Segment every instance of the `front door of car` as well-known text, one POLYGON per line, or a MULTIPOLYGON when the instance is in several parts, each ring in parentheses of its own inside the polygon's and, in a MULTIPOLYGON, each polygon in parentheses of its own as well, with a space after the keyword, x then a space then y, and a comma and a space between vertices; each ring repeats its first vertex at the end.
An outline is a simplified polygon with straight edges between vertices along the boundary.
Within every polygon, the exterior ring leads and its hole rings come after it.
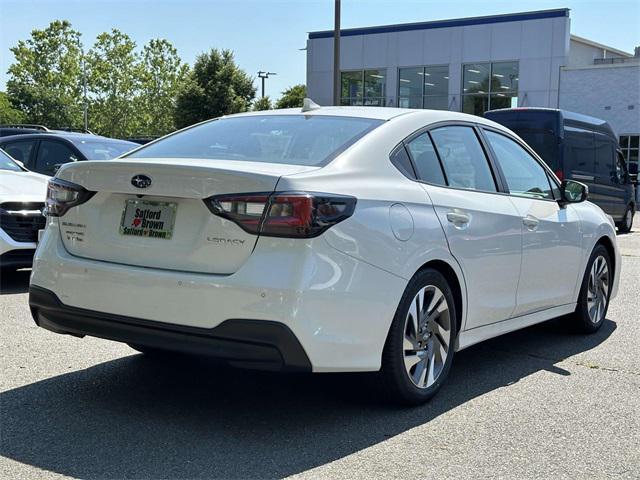
POLYGON ((572 206, 561 206, 558 202, 560 193, 557 185, 542 165, 521 145, 513 139, 501 133, 484 129, 484 134, 503 175, 510 194, 510 199, 518 211, 521 220, 522 236, 522 265, 517 294, 517 306, 513 316, 519 316, 548 308, 575 302, 574 293, 577 281, 580 276, 581 246, 580 219, 572 206))
POLYGON ((451 253, 462 267, 467 290, 467 314, 465 330, 509 319, 514 310, 521 259, 521 218, 507 195, 499 194, 490 165, 473 126, 452 125, 437 128, 419 135, 406 143, 418 175, 421 180, 445 233, 451 253))

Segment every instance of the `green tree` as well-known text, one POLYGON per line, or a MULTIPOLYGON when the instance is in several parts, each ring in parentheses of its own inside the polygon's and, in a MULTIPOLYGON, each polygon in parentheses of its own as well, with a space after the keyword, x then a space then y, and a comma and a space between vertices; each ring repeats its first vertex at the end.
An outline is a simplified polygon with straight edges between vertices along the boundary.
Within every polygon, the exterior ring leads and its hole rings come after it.
POLYGON ((138 105, 140 134, 163 135, 175 129, 174 120, 175 100, 180 89, 188 75, 189 67, 181 61, 176 49, 171 43, 163 39, 153 39, 146 44, 142 51, 140 69, 140 88, 138 105))
POLYGON ((22 123, 24 120, 24 114, 19 110, 14 108, 11 103, 8 96, 5 92, 0 92, 0 124, 13 124, 22 123))
POLYGON ((187 81, 178 94, 176 102, 175 118, 176 128, 184 127, 207 119, 248 110, 255 95, 256 90, 253 84, 253 79, 236 65, 231 51, 213 49, 208 52, 198 56, 187 81))
POLYGON ((265 96, 258 99, 254 102, 252 110, 257 111, 270 110, 273 108, 272 103, 269 97, 270 96, 265 96))
POLYGON ((98 35, 95 44, 87 54, 86 59, 88 71, 88 87, 91 98, 89 113, 90 121, 90 128, 94 131, 101 134, 114 137, 125 137, 135 134, 139 129, 139 123, 140 113, 137 109, 137 95, 141 78, 139 55, 135 50, 137 45, 128 35, 116 29, 98 35))
POLYGON ((276 108, 280 109, 283 108, 294 108, 303 106, 303 101, 306 96, 306 86, 303 84, 299 84, 291 87, 282 92, 282 96, 277 100, 276 104, 276 108))
POLYGON ((10 49, 16 60, 8 69, 7 92, 14 106, 24 113, 24 120, 30 123, 44 124, 50 127, 78 127, 82 125, 82 80, 81 65, 82 49, 80 41, 80 33, 72 29, 71 22, 56 20, 43 30, 33 30, 29 39, 19 41, 16 46, 10 49))

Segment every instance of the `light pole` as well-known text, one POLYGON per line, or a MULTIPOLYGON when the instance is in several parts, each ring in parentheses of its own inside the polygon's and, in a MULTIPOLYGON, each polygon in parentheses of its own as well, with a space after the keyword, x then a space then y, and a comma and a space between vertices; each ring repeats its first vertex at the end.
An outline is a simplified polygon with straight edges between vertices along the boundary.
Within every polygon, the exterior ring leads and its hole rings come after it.
POLYGON ((259 71, 258 74, 258 78, 262 79, 261 80, 261 95, 263 99, 265 96, 265 79, 269 78, 269 76, 273 75, 277 75, 277 73, 273 72, 263 71, 259 71))
POLYGON ((334 75, 333 82, 333 99, 336 106, 340 105, 340 6, 341 8, 340 0, 335 0, 334 23, 334 58, 333 71, 334 75))

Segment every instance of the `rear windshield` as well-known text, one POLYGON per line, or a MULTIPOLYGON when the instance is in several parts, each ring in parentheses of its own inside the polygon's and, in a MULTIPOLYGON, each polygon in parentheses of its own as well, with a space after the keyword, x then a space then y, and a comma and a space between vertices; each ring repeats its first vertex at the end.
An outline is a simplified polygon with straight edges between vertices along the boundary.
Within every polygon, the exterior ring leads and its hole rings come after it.
POLYGON ((74 144, 88 160, 108 160, 113 159, 139 146, 138 144, 121 141, 114 141, 107 139, 102 139, 98 140, 88 140, 74 141, 74 144))
POLYGON ((231 118, 223 118, 202 124, 167 137, 144 147, 128 156, 134 158, 182 158, 217 159, 318 166, 325 164, 371 130, 383 123, 382 120, 361 118, 326 116, 282 115, 257 115, 231 118))

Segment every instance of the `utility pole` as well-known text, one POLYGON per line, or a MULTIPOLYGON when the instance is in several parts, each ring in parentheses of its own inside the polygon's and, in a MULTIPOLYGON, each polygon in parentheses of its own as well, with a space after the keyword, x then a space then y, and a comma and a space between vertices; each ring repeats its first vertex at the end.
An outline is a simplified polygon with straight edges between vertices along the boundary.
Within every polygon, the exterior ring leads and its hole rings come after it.
POLYGON ((340 0, 335 0, 334 35, 334 60, 333 71, 334 75, 333 82, 333 99, 336 106, 340 105, 340 15, 340 0))
POLYGON ((269 78, 269 76, 273 75, 277 75, 277 73, 264 71, 259 71, 258 74, 258 78, 262 79, 261 80, 261 95, 263 99, 265 96, 265 79, 269 78))
POLYGON ((82 87, 83 89, 83 120, 84 130, 88 132, 88 114, 87 91, 86 63, 84 50, 82 44, 78 38, 78 46, 81 56, 82 81, 83 83, 82 87))

